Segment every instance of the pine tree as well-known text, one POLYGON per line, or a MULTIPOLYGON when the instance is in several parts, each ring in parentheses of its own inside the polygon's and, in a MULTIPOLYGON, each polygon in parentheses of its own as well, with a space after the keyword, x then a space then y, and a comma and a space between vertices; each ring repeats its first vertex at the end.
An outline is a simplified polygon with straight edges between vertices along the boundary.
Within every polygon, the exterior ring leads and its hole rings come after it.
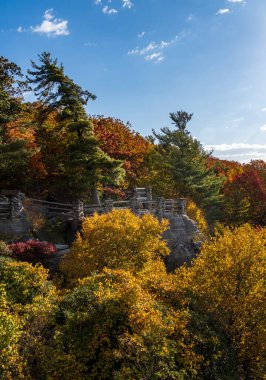
POLYGON ((66 148, 64 165, 71 192, 77 197, 87 197, 90 193, 93 197, 94 202, 99 202, 97 188, 98 184, 111 183, 117 184, 123 177, 124 171, 122 168, 122 161, 116 160, 111 158, 100 149, 99 144, 94 134, 92 125, 86 112, 84 107, 90 99, 93 100, 97 97, 85 89, 84 90, 65 74, 63 65, 58 66, 57 59, 53 60, 50 53, 44 52, 39 57, 41 64, 32 63, 33 70, 28 70, 28 83, 34 85, 34 90, 38 100, 42 102, 43 106, 40 116, 41 123, 51 112, 56 111, 58 115, 57 119, 61 128, 66 128, 70 137, 70 142, 66 148))
POLYGON ((168 127, 162 128, 159 134, 153 132, 158 141, 157 149, 163 160, 174 183, 176 189, 181 196, 190 197, 196 202, 199 207, 203 208, 209 219, 217 215, 219 204, 221 200, 220 190, 222 185, 222 179, 216 176, 213 169, 207 167, 207 159, 210 154, 205 151, 199 141, 192 137, 187 128, 187 124, 191 119, 193 115, 183 111, 179 111, 175 113, 170 113, 170 117, 175 128, 173 131, 168 127))

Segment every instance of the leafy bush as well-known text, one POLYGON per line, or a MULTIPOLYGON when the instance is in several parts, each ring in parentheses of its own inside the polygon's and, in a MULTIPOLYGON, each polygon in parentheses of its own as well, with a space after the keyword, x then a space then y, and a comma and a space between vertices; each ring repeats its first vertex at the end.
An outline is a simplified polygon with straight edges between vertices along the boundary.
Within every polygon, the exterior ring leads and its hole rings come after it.
POLYGON ((39 375, 37 358, 43 346, 46 334, 50 334, 50 328, 53 311, 56 306, 57 294, 55 287, 48 280, 48 271, 41 266, 34 266, 25 262, 18 262, 9 258, 1 257, 0 260, 0 379, 6 380, 19 379, 42 379, 39 375))
POLYGON ((16 315, 10 312, 7 301, 5 288, 3 284, 0 284, 0 379, 23 379, 23 370, 24 364, 22 359, 19 353, 19 347, 18 343, 21 333, 21 325, 20 318, 16 315))
POLYGON ((141 271, 151 262, 156 261, 169 254, 166 242, 162 240, 162 233, 168 228, 168 222, 165 220, 160 221, 151 215, 145 215, 141 218, 135 215, 130 210, 115 210, 107 214, 97 215, 85 219, 82 229, 82 234, 78 236, 72 247, 71 252, 62 260, 61 269, 66 273, 69 278, 76 279, 86 277, 96 271, 100 272, 106 267, 113 269, 121 269, 128 270, 135 274, 141 271))
POLYGON ((36 298, 40 304, 43 298, 48 296, 53 288, 51 284, 48 280, 48 271, 41 266, 32 266, 30 263, 20 262, 5 259, 0 261, 0 286, 2 285, 5 287, 6 295, 9 304, 32 304, 36 298))
POLYGON ((46 259, 52 256, 56 252, 56 248, 53 244, 45 242, 41 242, 30 240, 26 242, 21 242, 10 244, 9 248, 11 252, 11 257, 17 260, 22 261, 27 261, 33 263, 41 262, 46 259))
POLYGON ((0 241, 0 256, 10 256, 10 250, 8 246, 4 241, 0 241))

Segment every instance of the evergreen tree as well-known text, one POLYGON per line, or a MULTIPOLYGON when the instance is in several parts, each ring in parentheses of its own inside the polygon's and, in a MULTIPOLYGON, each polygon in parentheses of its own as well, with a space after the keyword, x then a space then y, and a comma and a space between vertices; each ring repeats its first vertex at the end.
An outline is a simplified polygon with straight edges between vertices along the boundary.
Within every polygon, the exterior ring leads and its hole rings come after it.
POLYGON ((125 171, 122 167, 122 161, 113 159, 103 152, 99 146, 100 143, 94 135, 92 123, 88 120, 87 120, 73 122, 68 124, 68 128, 72 135, 72 142, 68 145, 66 154, 68 157, 65 167, 67 172, 69 188, 73 194, 84 196, 89 193, 90 193, 94 203, 99 204, 99 199, 97 191, 97 185, 116 184, 123 180, 125 171))
POLYGON ((45 119, 47 115, 56 110, 58 116, 57 118, 60 126, 68 131, 69 137, 69 143, 66 148, 64 166, 68 180, 68 184, 73 195, 80 197, 84 197, 91 194, 95 203, 99 203, 97 188, 98 184, 111 183, 116 184, 123 178, 124 172, 122 168, 122 161, 116 160, 111 158, 100 149, 99 144, 94 134, 92 125, 84 108, 89 99, 95 100, 96 96, 86 90, 84 90, 65 74, 63 65, 58 66, 57 60, 52 59, 50 53, 44 52, 39 57, 41 66, 32 61, 32 66, 34 70, 28 70, 28 82, 34 85, 35 94, 42 103, 43 107, 41 114, 41 122, 45 119))
POLYGON ((187 197, 191 197, 200 207, 204 209, 210 219, 217 215, 219 204, 221 200, 220 190, 222 185, 222 179, 216 176, 213 169, 207 167, 207 159, 210 154, 205 151, 199 141, 192 137, 190 133, 187 129, 187 124, 191 119, 193 115, 182 111, 174 113, 170 113, 170 117, 175 128, 173 131, 168 127, 162 128, 159 134, 153 132, 158 141, 157 149, 164 162, 164 167, 168 167, 168 172, 173 181, 177 192, 182 196, 187 197))
POLYGON ((75 121, 87 119, 87 116, 84 107, 90 99, 95 100, 96 96, 88 91, 84 90, 71 79, 64 74, 64 68, 62 64, 58 65, 57 59, 52 59, 50 52, 44 52, 38 57, 42 65, 37 65, 35 62, 31 61, 33 70, 28 70, 29 77, 27 76, 28 83, 34 86, 34 92, 38 99, 43 105, 42 116, 44 117, 55 109, 58 112, 60 120, 68 120, 75 121))
POLYGON ((18 118, 22 108, 22 93, 28 89, 26 82, 22 80, 23 78, 20 67, 1 56, 0 59, 0 170, 1 186, 8 187, 12 187, 21 186, 25 176, 30 155, 27 150, 26 143, 23 139, 19 139, 11 141, 7 132, 10 127, 10 123, 14 121, 18 118))

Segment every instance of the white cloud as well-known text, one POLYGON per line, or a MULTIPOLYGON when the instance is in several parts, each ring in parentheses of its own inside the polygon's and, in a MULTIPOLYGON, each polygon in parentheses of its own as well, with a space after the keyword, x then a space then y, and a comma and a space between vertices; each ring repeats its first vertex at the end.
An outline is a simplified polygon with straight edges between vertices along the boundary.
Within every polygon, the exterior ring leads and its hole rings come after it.
POLYGON ((264 132, 266 132, 266 125, 264 125, 260 127, 260 130, 264 132))
MULTIPOLYGON (((94 0, 94 4, 103 6, 102 10, 104 14, 114 14, 118 13, 118 10, 114 8, 110 8, 108 4, 112 4, 112 0, 94 0)), ((130 0, 121 0, 121 4, 120 2, 122 8, 129 9, 133 8, 134 5, 132 1, 130 0)))
POLYGON ((158 53, 149 54, 151 55, 146 55, 144 59, 147 61, 151 61, 155 63, 158 63, 162 61, 163 59, 164 61, 164 57, 161 52, 156 52, 158 53))
POLYGON ((33 33, 37 33, 47 35, 48 37, 52 37, 63 36, 69 35, 68 25, 68 21, 67 20, 57 19, 53 14, 53 9, 49 9, 44 12, 43 20, 41 24, 34 27, 30 27, 31 32, 33 33))
POLYGON ((156 49, 159 46, 154 42, 150 42, 147 46, 141 49, 138 47, 135 48, 128 52, 128 55, 144 55, 151 51, 156 49))
POLYGON ((122 7, 125 8, 131 9, 133 7, 133 3, 129 0, 122 0, 122 7))
POLYGON ((262 112, 266 112, 266 107, 265 107, 261 109, 262 112))
POLYGON ((221 151, 225 151, 243 149, 249 149, 266 150, 266 144, 257 144, 239 143, 234 143, 230 144, 219 144, 209 145, 205 145, 205 149, 210 150, 208 149, 213 149, 221 151))
POLYGON ((160 51, 159 53, 154 53, 150 55, 145 56, 145 60, 149 61, 152 60, 156 59, 161 55, 160 51))
POLYGON ((184 33, 183 32, 179 34, 181 35, 176 35, 172 40, 166 41, 161 40, 163 41, 157 43, 153 41, 149 43, 146 47, 141 48, 137 47, 131 50, 126 54, 131 55, 145 56, 144 60, 153 61, 154 59, 155 58, 150 59, 150 57, 155 57, 155 54, 159 54, 157 56, 157 61, 156 63, 161 61, 165 58, 164 57, 161 53, 161 51, 180 40, 184 37, 184 33), (148 54, 153 51, 155 52, 152 54, 148 54))
POLYGON ((253 159, 259 159, 266 160, 266 144, 260 144, 238 143, 234 143, 230 144, 222 144, 206 145, 203 147, 207 150, 213 150, 213 155, 223 159, 232 160, 236 160, 240 162, 247 162, 253 159))
POLYGON ((145 31, 142 32, 137 35, 138 38, 143 38, 146 33, 145 31))
POLYGON ((244 3, 244 0, 226 0, 230 3, 244 3))
POLYGON ((223 15, 229 13, 230 13, 230 9, 226 8, 222 8, 220 9, 215 13, 218 15, 223 15))
POLYGON ((108 6, 104 6, 106 7, 103 7, 102 12, 105 14, 109 14, 109 15, 111 14, 115 14, 119 12, 114 8, 109 8, 108 6))

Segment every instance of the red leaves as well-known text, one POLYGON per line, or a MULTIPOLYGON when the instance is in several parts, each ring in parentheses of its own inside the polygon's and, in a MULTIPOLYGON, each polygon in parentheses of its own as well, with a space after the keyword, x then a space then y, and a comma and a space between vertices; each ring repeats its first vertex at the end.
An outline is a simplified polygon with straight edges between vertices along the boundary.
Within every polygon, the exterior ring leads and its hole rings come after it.
POLYGON ((15 259, 21 261, 35 262, 39 262, 46 258, 48 258, 54 254, 57 251, 55 246, 52 243, 33 241, 35 240, 30 240, 26 242, 21 242, 10 244, 9 248, 11 252, 11 256, 15 259))
POLYGON ((99 140, 101 149, 113 158, 123 160, 125 161, 123 166, 129 177, 135 177, 138 170, 140 170, 145 158, 151 149, 151 143, 147 140, 131 129, 130 123, 124 124, 121 120, 110 118, 99 117, 92 119, 95 134, 99 140))

